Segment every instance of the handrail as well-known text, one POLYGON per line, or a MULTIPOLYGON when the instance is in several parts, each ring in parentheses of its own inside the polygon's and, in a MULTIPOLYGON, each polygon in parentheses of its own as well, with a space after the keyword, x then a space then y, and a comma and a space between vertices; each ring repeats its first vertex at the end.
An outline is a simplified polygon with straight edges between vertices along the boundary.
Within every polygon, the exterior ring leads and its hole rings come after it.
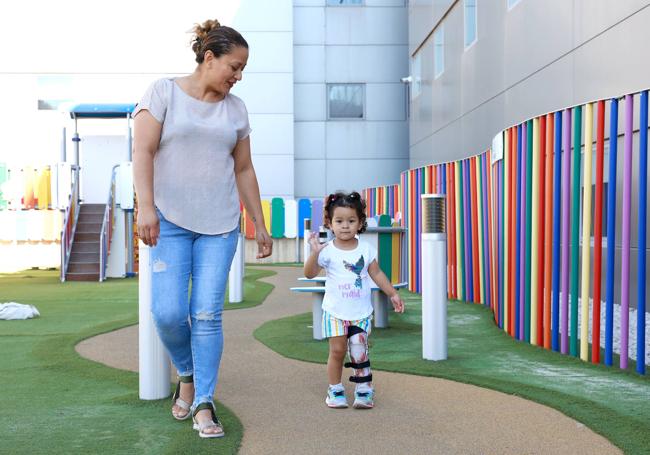
POLYGON ((111 183, 110 185, 108 198, 104 213, 100 234, 100 255, 99 282, 104 281, 106 277, 107 260, 110 249, 111 240, 114 224, 115 209, 116 175, 116 171, 119 165, 115 165, 112 169, 111 183))
POLYGON ((64 221, 61 233, 61 263, 60 278, 61 282, 65 282, 66 275, 71 251, 72 242, 76 229, 79 212, 79 167, 75 165, 71 165, 72 179, 71 192, 69 196, 65 214, 64 221))

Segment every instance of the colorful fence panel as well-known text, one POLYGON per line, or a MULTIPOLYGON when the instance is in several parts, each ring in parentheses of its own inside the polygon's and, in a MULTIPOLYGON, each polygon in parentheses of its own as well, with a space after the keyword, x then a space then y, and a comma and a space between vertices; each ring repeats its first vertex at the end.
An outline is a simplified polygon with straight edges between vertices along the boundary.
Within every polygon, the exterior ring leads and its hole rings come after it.
POLYGON ((615 99, 592 102, 533 118, 505 130, 497 138, 504 152, 493 160, 490 151, 454 162, 435 164, 402 172, 399 185, 364 189, 370 216, 395 213, 395 206, 386 203, 386 190, 398 195, 401 225, 407 229, 408 279, 410 291, 421 292, 420 247, 420 194, 433 192, 446 194, 447 208, 448 297, 452 299, 484 304, 493 310, 495 323, 514 338, 596 363, 612 364, 614 351, 620 353, 620 368, 627 368, 628 356, 636 359, 636 371, 644 375, 648 348, 645 337, 647 313, 647 175, 648 91, 615 99), (619 138, 619 103, 623 105, 623 135, 619 138), (635 292, 632 288, 634 264, 636 268, 635 292), (630 313, 636 315, 636 323, 629 324, 630 313), (617 154, 619 141, 623 147, 622 157, 617 154))

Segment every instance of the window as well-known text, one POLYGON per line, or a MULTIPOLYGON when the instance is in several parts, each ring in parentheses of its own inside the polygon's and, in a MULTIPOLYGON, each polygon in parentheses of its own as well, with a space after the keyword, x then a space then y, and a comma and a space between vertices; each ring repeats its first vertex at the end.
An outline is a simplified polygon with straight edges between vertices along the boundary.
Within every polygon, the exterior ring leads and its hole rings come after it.
POLYGON ((440 24, 434 33, 434 77, 436 79, 442 75, 444 71, 444 24, 440 24))
POLYGON ((464 0, 464 42, 465 48, 470 47, 477 39, 477 0, 464 0))
POLYGON ((507 0, 507 6, 508 10, 512 9, 520 0, 507 0))
POLYGON ((410 73, 412 76, 411 89, 411 99, 415 99, 420 95, 421 91, 421 53, 418 51, 413 57, 411 61, 411 69, 410 73))
POLYGON ((362 119, 366 116, 364 115, 365 93, 365 84, 356 83, 352 84, 327 84, 328 108, 328 119, 362 119))
POLYGON ((327 5, 330 6, 339 6, 352 5, 350 6, 359 5, 363 5, 363 0, 327 0, 327 5))

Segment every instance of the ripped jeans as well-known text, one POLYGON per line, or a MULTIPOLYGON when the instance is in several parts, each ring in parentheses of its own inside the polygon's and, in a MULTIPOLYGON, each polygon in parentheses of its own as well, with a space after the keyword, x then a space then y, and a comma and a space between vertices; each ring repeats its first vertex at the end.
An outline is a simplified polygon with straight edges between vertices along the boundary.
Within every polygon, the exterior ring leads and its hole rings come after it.
POLYGON ((152 314, 160 338, 170 355, 172 361, 180 376, 194 375, 195 396, 192 409, 202 403, 212 403, 223 347, 222 316, 226 286, 230 267, 236 248, 239 228, 226 234, 210 235, 199 234, 180 227, 166 220, 158 210, 160 221, 160 234, 157 246, 151 249, 152 281, 152 314), (190 297, 189 290, 190 277, 192 283, 190 297))

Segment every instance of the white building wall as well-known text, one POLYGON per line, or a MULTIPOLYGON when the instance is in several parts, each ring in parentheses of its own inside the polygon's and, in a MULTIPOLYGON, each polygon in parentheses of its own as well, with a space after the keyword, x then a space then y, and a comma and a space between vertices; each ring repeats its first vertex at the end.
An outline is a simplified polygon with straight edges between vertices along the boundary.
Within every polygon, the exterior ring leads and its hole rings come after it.
POLYGON ((366 0, 364 6, 327 6, 326 0, 294 0, 294 70, 295 156, 295 197, 321 197, 338 189, 348 190, 399 182, 399 173, 408 167, 408 133, 406 87, 399 80, 408 73, 408 43, 407 10, 404 0, 366 0), (327 120, 327 83, 365 83, 365 118, 361 120, 327 120))
MULTIPOLYGON (((131 1, 117 0, 101 5, 80 0, 71 0, 65 4, 32 0, 16 2, 0 16, 0 98, 4 107, 0 111, 0 160, 14 167, 45 164, 57 161, 60 155, 62 116, 54 111, 38 111, 37 99, 71 99, 87 102, 135 103, 154 79, 188 74, 195 69, 194 55, 190 48, 190 30, 194 23, 213 18, 240 31, 250 45, 250 55, 243 81, 232 91, 247 103, 253 132, 251 138, 253 158, 263 198, 293 196, 293 140, 293 6, 291 0, 235 0, 224 2, 197 0, 188 8, 163 4, 152 0, 131 1)), ((126 127, 120 122, 80 122, 79 129, 81 136, 124 136, 126 127)), ((73 144, 68 142, 69 158, 73 144)))

